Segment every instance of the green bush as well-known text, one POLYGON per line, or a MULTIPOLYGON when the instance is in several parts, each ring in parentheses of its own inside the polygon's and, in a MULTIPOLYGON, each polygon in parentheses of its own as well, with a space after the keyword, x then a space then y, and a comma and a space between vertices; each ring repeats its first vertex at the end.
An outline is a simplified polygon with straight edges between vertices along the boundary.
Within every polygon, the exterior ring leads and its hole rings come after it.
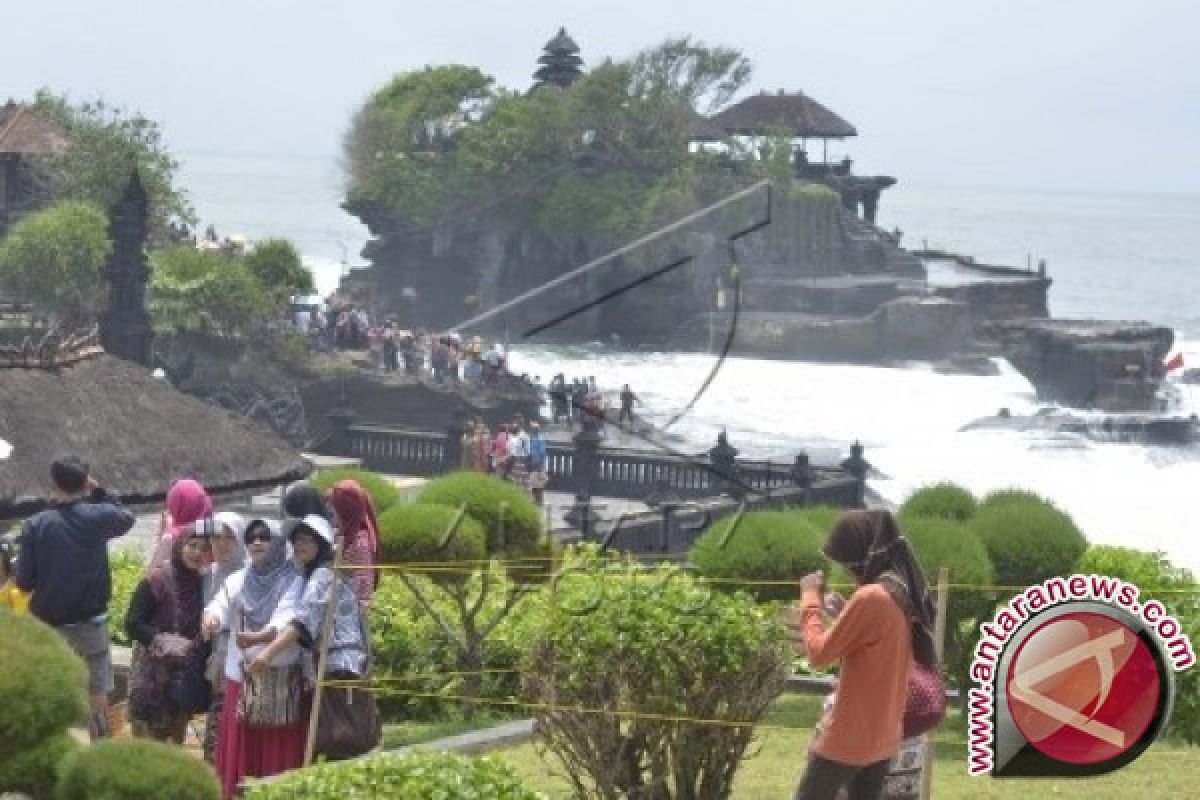
POLYGON ((969 525, 986 547, 994 568, 996 580, 1002 585, 1023 586, 1040 582, 1050 577, 1070 574, 1088 544, 1070 516, 1043 499, 1023 493, 1008 492, 998 498, 989 495, 981 505, 969 525))
POLYGON ((125 549, 110 554, 110 563, 112 578, 112 592, 108 608, 108 618, 107 623, 110 639, 116 644, 123 646, 130 646, 131 642, 125 627, 125 617, 136 586, 145 573, 145 561, 136 550, 125 549))
POLYGON ((344 480, 353 480, 359 483, 372 499, 377 514, 381 515, 398 503, 399 493, 396 487, 384 477, 368 471, 354 468, 334 468, 336 469, 321 470, 310 479, 309 483, 322 492, 327 492, 337 483, 344 480))
POLYGON ((977 501, 973 494, 965 488, 949 482, 943 482, 921 488, 910 495, 901 508, 900 514, 906 516, 940 517, 962 522, 969 520, 976 513, 977 501))
POLYGON ((88 708, 86 694, 86 667, 57 631, 28 615, 19 615, 0 609, 0 743, 0 753, 11 755, 38 744, 44 739, 86 719, 88 708))
POLYGON ((67 762, 58 786, 57 800, 160 800, 165 797, 174 800, 218 800, 221 795, 220 785, 214 772, 205 762, 177 747, 145 739, 116 739, 99 741, 82 750, 67 762))
MULTIPOLYGON (((1163 552, 1142 551, 1126 547, 1102 545, 1094 545, 1087 548, 1079 560, 1077 571, 1084 574, 1095 574, 1115 577, 1137 586, 1146 593, 1158 589, 1174 589, 1195 585, 1188 570, 1173 567, 1163 552)), ((1163 602, 1168 603, 1176 598, 1162 597, 1163 602)))
POLYGON ((639 786, 662 786, 664 797, 727 797, 737 767, 753 737, 752 727, 723 727, 680 720, 737 719, 752 723, 761 718, 784 687, 792 658, 786 633, 774 610, 757 604, 748 594, 715 592, 674 565, 640 568, 635 559, 601 562, 592 549, 582 548, 568 552, 563 576, 548 592, 529 600, 523 616, 529 636, 522 678, 526 698, 536 704, 553 704, 556 709, 535 711, 542 742, 563 764, 577 796, 616 797, 635 796, 639 786))
POLYGON ((429 483, 418 496, 417 502, 459 508, 466 504, 468 514, 482 525, 487 535, 487 549, 489 553, 521 556, 537 548, 542 534, 542 513, 523 490, 511 482, 480 473, 466 471, 450 473, 429 483))
POLYGON ((60 772, 66 758, 81 747, 71 734, 66 731, 52 735, 37 745, 8 757, 0 757, 0 794, 7 792, 21 792, 37 800, 51 800, 60 772))
POLYGON ((490 800, 546 800, 544 795, 524 787, 511 769, 500 760, 490 757, 471 757, 446 753, 416 753, 399 757, 376 757, 348 763, 323 764, 290 773, 273 782, 251 786, 244 795, 245 800, 365 800, 379 798, 444 798, 448 800, 459 798, 478 798, 490 800))
POLYGON ((689 554, 690 561, 700 575, 716 580, 718 588, 748 591, 761 601, 791 600, 798 596, 798 581, 803 575, 830 566, 820 549, 828 536, 802 516, 795 513, 771 511, 745 513, 738 521, 736 516, 728 517, 717 522, 696 541, 689 554), (744 584, 739 581, 781 581, 785 583, 744 584))
POLYGON ((833 526, 846 509, 829 506, 812 506, 787 510, 787 514, 796 516, 806 521, 827 537, 832 532, 833 526))
POLYGON ((437 564, 424 574, 436 582, 466 580, 472 571, 479 569, 479 562, 486 558, 485 534, 481 525, 469 515, 463 514, 452 536, 446 537, 459 514, 456 509, 445 506, 413 503, 396 505, 379 518, 381 555, 385 564, 437 564), (469 562, 456 570, 448 569, 451 561, 469 562))
POLYGON ((1053 504, 1033 491, 1019 488, 1007 488, 993 491, 985 495, 979 506, 990 508, 1013 503, 1018 504, 1053 504))
MULTIPOLYGON (((963 523, 947 518, 916 516, 906 514, 900 517, 901 528, 916 554, 931 590, 936 587, 939 568, 946 567, 949 583, 985 587, 994 585, 994 571, 987 550, 977 535, 963 523)), ((951 601, 948 606, 950 620, 968 619, 974 613, 990 607, 992 602, 983 592, 965 589, 954 589, 951 594, 951 601)))

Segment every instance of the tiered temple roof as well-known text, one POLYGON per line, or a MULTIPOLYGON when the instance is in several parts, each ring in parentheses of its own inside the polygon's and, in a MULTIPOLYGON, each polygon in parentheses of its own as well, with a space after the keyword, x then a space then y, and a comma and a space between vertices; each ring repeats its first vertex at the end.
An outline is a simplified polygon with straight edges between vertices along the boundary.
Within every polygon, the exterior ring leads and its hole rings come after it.
POLYGON ((582 75, 583 62, 579 55, 580 49, 576 42, 568 35, 563 27, 544 47, 544 54, 537 60, 541 65, 533 75, 536 82, 534 88, 551 85, 567 88, 582 75))

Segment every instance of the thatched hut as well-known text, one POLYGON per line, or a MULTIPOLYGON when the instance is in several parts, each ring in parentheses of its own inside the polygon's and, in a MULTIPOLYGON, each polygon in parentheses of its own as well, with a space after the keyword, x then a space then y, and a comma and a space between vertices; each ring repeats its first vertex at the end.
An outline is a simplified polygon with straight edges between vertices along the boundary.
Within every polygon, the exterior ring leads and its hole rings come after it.
POLYGON ((69 147, 69 139, 65 130, 54 121, 28 108, 10 101, 0 108, 0 235, 20 213, 32 210, 34 195, 32 184, 25 172, 26 163, 29 158, 61 154, 69 147))
POLYGON ((823 148, 822 159, 828 161, 828 143, 830 139, 840 140, 857 136, 857 131, 853 125, 822 104, 801 92, 788 93, 781 89, 775 95, 765 92, 747 97, 711 117, 711 121, 731 136, 750 137, 756 139, 782 133, 800 142, 803 152, 809 139, 821 140, 823 148))
POLYGON ((172 480, 182 476, 194 477, 215 494, 257 490, 303 477, 310 470, 307 462, 283 441, 238 417, 178 391, 143 368, 103 353, 55 367, 0 365, 0 438, 12 449, 0 461, 0 520, 25 516, 45 506, 50 491, 48 469, 54 457, 74 453, 89 462, 97 479, 133 504, 161 502, 172 480))

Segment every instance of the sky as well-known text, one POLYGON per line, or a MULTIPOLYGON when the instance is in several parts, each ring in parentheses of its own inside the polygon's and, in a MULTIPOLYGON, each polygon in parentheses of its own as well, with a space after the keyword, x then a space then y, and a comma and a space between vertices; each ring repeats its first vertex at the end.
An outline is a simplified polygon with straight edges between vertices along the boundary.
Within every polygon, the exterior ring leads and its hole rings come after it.
POLYGON ((690 34, 706 42, 740 48, 756 66, 749 90, 803 90, 855 124, 861 136, 845 145, 860 173, 889 174, 917 183, 1018 186, 1023 188, 1195 193, 1200 176, 1200 70, 1189 61, 1197 49, 1200 6, 1189 0, 791 0, 590 0, 499 0, 415 2, 404 0, 231 0, 134 2, 130 0, 41 0, 0 6, 0 100, 28 98, 41 85, 81 98, 101 97, 160 120, 168 145, 179 155, 256 154, 336 158, 351 113, 392 75, 429 64, 464 63, 479 66, 507 87, 526 88, 543 44, 564 25, 580 45, 586 64, 629 56, 672 35, 690 34))

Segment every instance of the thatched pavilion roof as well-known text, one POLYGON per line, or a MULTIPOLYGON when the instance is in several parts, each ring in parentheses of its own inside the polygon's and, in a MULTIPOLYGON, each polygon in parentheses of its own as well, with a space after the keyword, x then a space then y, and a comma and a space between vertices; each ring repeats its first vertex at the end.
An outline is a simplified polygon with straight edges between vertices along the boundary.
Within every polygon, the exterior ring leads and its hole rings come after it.
POLYGON ((69 140, 65 131, 56 123, 28 108, 10 101, 5 105, 0 107, 0 155, 52 155, 62 153, 69 145, 69 140))
POLYGON ((175 477, 195 477, 214 494, 263 488, 302 477, 310 470, 306 461, 282 440, 227 412, 178 391, 143 368, 109 355, 98 355, 64 367, 0 367, 0 437, 12 450, 0 463, 0 520, 27 515, 44 506, 49 492, 49 465, 55 457, 72 453, 89 462, 98 481, 121 494, 130 503, 160 502, 175 477))
POLYGON ((753 135, 765 135, 773 129, 786 128, 797 138, 838 139, 858 136, 854 126, 820 103, 800 92, 790 93, 780 90, 777 94, 760 93, 746 98, 713 116, 712 121, 730 134, 753 135))

